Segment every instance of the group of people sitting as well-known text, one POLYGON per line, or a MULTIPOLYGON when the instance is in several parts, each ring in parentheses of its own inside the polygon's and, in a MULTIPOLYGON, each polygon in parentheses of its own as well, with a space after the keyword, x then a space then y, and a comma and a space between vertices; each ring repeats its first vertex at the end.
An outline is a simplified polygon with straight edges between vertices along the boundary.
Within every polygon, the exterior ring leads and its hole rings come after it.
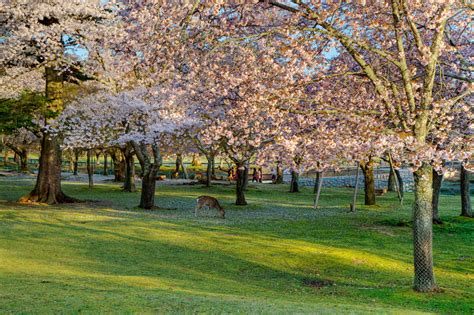
MULTIPOLYGON (((261 167, 258 168, 254 167, 253 169, 252 178, 252 182, 256 182, 261 183, 263 182, 263 172, 261 167)), ((234 166, 234 168, 230 168, 227 173, 228 173, 228 180, 231 181, 236 181, 237 179, 238 173, 237 175, 237 170, 234 166)), ((272 183, 276 183, 277 178, 277 174, 276 170, 272 168, 271 172, 272 178, 272 183)))

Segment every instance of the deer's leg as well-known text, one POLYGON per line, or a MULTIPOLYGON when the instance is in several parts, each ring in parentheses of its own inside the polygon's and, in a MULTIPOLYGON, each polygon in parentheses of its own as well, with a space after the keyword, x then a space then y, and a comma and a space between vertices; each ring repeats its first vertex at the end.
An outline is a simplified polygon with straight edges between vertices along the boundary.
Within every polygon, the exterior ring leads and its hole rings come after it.
POLYGON ((195 217, 197 217, 198 211, 197 213, 199 206, 198 204, 195 208, 195 217))

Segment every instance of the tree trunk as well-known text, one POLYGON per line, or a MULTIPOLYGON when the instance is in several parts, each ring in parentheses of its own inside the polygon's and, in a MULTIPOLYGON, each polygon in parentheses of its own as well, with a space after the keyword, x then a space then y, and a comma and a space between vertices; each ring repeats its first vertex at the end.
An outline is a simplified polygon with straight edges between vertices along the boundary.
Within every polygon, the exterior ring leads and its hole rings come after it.
POLYGON ((34 189, 27 195, 20 198, 18 202, 28 202, 28 201, 45 203, 50 204, 54 204, 72 202, 76 201, 76 200, 65 195, 61 189, 61 164, 59 146, 57 137, 44 133, 41 143, 41 153, 39 163, 38 175, 34 189))
POLYGON ((78 162, 80 153, 79 150, 74 150, 74 154, 73 167, 73 175, 77 176, 78 174, 78 162))
POLYGON ((175 173, 178 174, 179 174, 179 171, 182 164, 182 155, 183 154, 179 153, 176 155, 175 168, 175 173))
POLYGON ((391 191, 396 191, 396 179, 393 167, 394 166, 390 165, 390 169, 389 174, 387 186, 388 189, 386 190, 391 191))
POLYGON ((104 157, 103 170, 103 174, 104 176, 108 176, 108 153, 106 152, 104 152, 104 157))
POLYGON ((470 189, 469 174, 465 167, 461 164, 460 176, 461 184, 460 182, 461 190, 461 209, 461 216, 468 217, 474 217, 474 216, 471 205, 470 194, 470 189))
POLYGON ((247 191, 248 187, 249 179, 249 165, 248 163, 243 167, 245 167, 244 172, 243 191, 247 191))
POLYGON ((281 166, 280 162, 277 163, 277 167, 276 169, 277 175, 275 184, 283 184, 283 168, 281 166))
POLYGON ((317 209, 319 204, 320 195, 323 181, 323 173, 321 172, 317 172, 317 180, 316 178, 317 186, 315 186, 315 190, 316 189, 315 193, 314 206, 313 204, 314 209, 317 209))
POLYGON ((236 190, 236 205, 247 205, 247 203, 245 199, 244 191, 245 177, 245 167, 242 165, 237 165, 237 169, 236 190))
POLYGON ((212 168, 212 157, 208 155, 206 156, 207 160, 207 166, 206 177, 206 181, 205 185, 206 187, 210 187, 211 186, 212 168))
POLYGON ((87 168, 88 178, 89 188, 93 188, 93 180, 94 166, 92 162, 92 149, 88 149, 87 152, 87 168))
POLYGON ((127 149, 124 151, 125 165, 125 180, 123 188, 123 191, 128 192, 135 192, 136 190, 135 177, 135 168, 133 154, 129 152, 131 151, 127 149))
POLYGON ((20 172, 23 173, 29 173, 28 160, 28 151, 26 148, 22 148, 20 151, 20 172))
POLYGON ((216 178, 215 167, 215 155, 213 155, 215 154, 211 155, 211 167, 212 165, 211 173, 211 177, 215 179, 216 178))
POLYGON ((357 195, 358 191, 359 181, 359 176, 360 170, 359 165, 355 168, 357 169, 356 174, 354 189, 353 195, 352 202, 350 205, 350 211, 355 213, 356 209, 357 195))
POLYGON ((156 180, 156 176, 157 172, 155 171, 150 171, 143 175, 142 182, 142 186, 141 197, 139 207, 143 209, 153 209, 155 206, 155 201, 154 203, 155 198, 156 180))
POLYGON ((319 183, 321 179, 321 172, 316 172, 315 182, 313 190, 313 193, 316 194, 319 186, 319 183))
MULTIPOLYGON (((59 145, 59 141, 57 136, 44 131, 41 143, 41 150, 37 180, 34 189, 27 195, 19 199, 23 202, 29 201, 53 204, 77 201, 67 196, 62 192, 61 185, 61 153, 59 145)), ((52 116, 56 116, 62 111, 63 105, 63 78, 61 72, 52 67, 45 68, 46 90, 46 96, 48 100, 47 107, 48 113, 52 116)))
POLYGON ((399 169, 395 169, 395 173, 398 181, 398 186, 400 194, 400 196, 403 200, 404 194, 404 188, 403 177, 402 177, 399 169))
POLYGON ((299 173, 293 170, 292 170, 291 174, 290 191, 291 193, 295 193, 299 192, 299 173))
POLYGON ((438 172, 434 170, 433 171, 433 178, 432 182, 433 194, 432 200, 433 224, 441 224, 443 223, 440 218, 439 216, 438 209, 440 192, 443 179, 443 175, 438 174, 438 172))
POLYGON ((421 292, 428 292, 437 289, 433 269, 432 242, 432 200, 433 196, 432 183, 433 176, 432 172, 432 168, 428 163, 424 163, 414 174, 415 188, 415 200, 413 210, 413 230, 414 252, 414 267, 415 271, 414 284, 414 290, 421 292))
POLYGON ((375 195, 375 186, 373 169, 373 165, 372 161, 370 161, 366 163, 361 163, 360 166, 363 172, 364 176, 364 187, 365 201, 365 205, 374 205, 376 204, 375 195))

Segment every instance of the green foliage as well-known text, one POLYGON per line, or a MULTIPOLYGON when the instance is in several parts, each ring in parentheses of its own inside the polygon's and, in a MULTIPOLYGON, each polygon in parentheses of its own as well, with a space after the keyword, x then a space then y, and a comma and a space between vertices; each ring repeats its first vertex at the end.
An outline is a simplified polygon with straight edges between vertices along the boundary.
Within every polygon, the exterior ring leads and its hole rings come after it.
MULTIPOLYGON (((320 209, 312 210, 312 190, 304 188, 301 194, 290 194, 286 185, 250 185, 247 195, 248 207, 234 206, 234 186, 205 187, 157 185, 157 205, 177 210, 140 211, 136 207, 140 197, 139 193, 122 193, 119 185, 97 185, 91 191, 86 184, 64 183, 66 194, 79 198, 98 201, 63 206, 19 205, 13 201, 30 190, 32 179, 0 179, 0 212, 0 313, 263 313, 267 314, 310 313, 394 313, 405 314, 423 312, 459 314, 472 312, 474 296, 473 290, 474 248, 472 241, 474 223, 473 219, 459 218, 459 197, 441 196, 440 213, 446 225, 434 229, 435 271, 443 292, 432 294, 419 294, 412 291, 412 254, 410 206, 399 208, 396 194, 390 193, 378 199, 378 206, 364 207, 361 193, 356 213, 348 213, 352 192, 348 189, 323 189, 320 209), (227 211, 227 220, 219 219, 216 211, 203 211, 197 219, 192 212, 198 195, 211 195, 218 198, 227 211)), ((406 193, 407 206, 413 201, 413 194, 406 193)))
POLYGON ((43 94, 24 91, 18 98, 12 99, 0 99, 0 133, 9 134, 22 127, 30 129, 35 128, 35 125, 33 119, 43 112, 45 111, 47 101, 43 94))

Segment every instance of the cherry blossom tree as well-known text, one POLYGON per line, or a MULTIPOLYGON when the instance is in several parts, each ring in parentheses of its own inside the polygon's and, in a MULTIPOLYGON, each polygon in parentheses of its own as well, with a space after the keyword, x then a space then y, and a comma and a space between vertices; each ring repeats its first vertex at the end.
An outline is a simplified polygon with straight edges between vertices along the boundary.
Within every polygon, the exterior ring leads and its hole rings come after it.
POLYGON ((0 3, 0 15, 2 22, 2 33, 0 67, 2 71, 2 82, 8 82, 6 91, 10 97, 26 88, 37 90, 44 93, 48 101, 42 117, 38 124, 42 129, 41 152, 39 170, 35 187, 31 193, 20 200, 25 201, 45 202, 50 204, 73 201, 62 192, 60 182, 60 162, 59 139, 46 128, 51 119, 60 114, 64 106, 64 82, 69 81, 76 82, 86 79, 96 78, 102 67, 98 57, 101 50, 108 50, 103 45, 105 37, 110 40, 120 35, 116 27, 116 10, 108 8, 115 5, 111 2, 105 4, 95 0, 85 1, 48 1, 14 0, 0 3))
MULTIPOLYGON (((262 1, 258 4, 247 4, 248 10, 256 11, 239 26, 251 25, 261 34, 261 28, 279 30, 292 34, 295 44, 304 38, 304 42, 314 42, 314 49, 321 49, 320 57, 315 60, 330 65, 320 76, 352 76, 355 82, 369 82, 376 98, 374 110, 380 112, 370 114, 375 121, 384 122, 384 133, 391 133, 399 137, 404 148, 396 158, 413 166, 415 180, 414 229, 414 257, 415 273, 414 290, 426 292, 437 288, 433 271, 432 244, 432 168, 441 169, 443 158, 464 160, 470 153, 458 148, 458 142, 448 147, 440 148, 433 142, 435 138, 444 139, 455 135, 450 125, 454 115, 461 113, 472 118, 472 107, 460 107, 459 102, 472 94, 471 73, 464 63, 471 57, 472 51, 469 47, 469 13, 472 8, 464 1, 434 2, 410 2, 406 0, 393 0, 388 3, 376 3, 369 6, 355 3, 316 3, 309 1, 262 1), (456 81, 464 82, 461 87, 457 87, 456 81), (454 46, 450 42, 455 38, 458 43, 454 46)), ((357 89, 333 91, 337 95, 358 91, 357 89)), ((357 105, 352 111, 362 113, 357 105)))

